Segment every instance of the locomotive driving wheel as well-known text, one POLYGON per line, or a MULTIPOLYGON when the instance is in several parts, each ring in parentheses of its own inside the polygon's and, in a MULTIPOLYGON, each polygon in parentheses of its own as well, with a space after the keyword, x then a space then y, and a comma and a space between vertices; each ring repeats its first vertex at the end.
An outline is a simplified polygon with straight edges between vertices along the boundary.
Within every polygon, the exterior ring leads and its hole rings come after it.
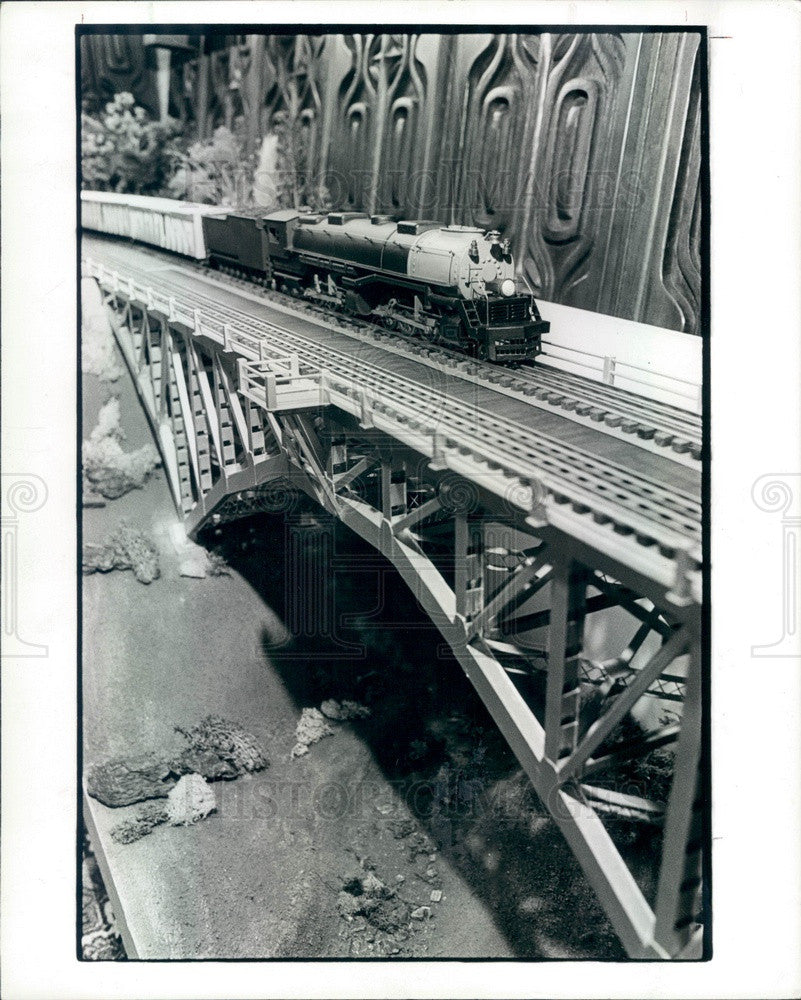
POLYGON ((393 298, 387 302, 387 311, 382 316, 382 324, 389 330, 394 331, 398 329, 398 322, 393 314, 397 306, 397 300, 393 298))

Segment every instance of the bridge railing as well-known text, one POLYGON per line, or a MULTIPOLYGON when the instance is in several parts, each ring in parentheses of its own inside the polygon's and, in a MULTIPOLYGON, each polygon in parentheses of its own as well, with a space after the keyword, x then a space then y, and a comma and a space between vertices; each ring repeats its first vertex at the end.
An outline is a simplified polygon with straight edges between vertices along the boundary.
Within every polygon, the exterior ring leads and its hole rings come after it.
POLYGON ((657 371, 623 360, 611 355, 604 355, 562 344, 543 338, 542 359, 557 363, 564 363, 581 370, 581 374, 593 378, 610 386, 622 385, 631 391, 647 395, 655 390, 673 396, 675 405, 700 413, 702 405, 702 389, 699 383, 676 375, 657 371))
POLYGON ((237 363, 240 393, 270 412, 310 408, 321 405, 323 373, 320 369, 306 363, 300 363, 296 354, 283 357, 264 357, 257 361, 249 361, 240 357, 237 363))
POLYGON ((239 351, 258 359, 264 355, 265 347, 263 340, 257 336, 241 329, 233 329, 228 325, 203 315, 199 309, 190 309, 177 303, 175 298, 159 294, 150 287, 120 276, 118 272, 95 261, 90 257, 85 257, 84 262, 86 276, 93 277, 114 293, 123 293, 130 301, 143 303, 150 311, 165 315, 169 322, 180 324, 191 330, 197 335, 206 337, 222 346, 225 351, 239 351))
POLYGON ((169 323, 179 324, 194 332, 194 336, 203 336, 217 343, 227 352, 235 352, 238 356, 237 363, 240 392, 270 412, 301 409, 320 405, 322 376, 321 369, 299 360, 296 354, 286 354, 279 348, 254 334, 202 315, 201 310, 179 305, 174 298, 159 294, 150 287, 122 277, 115 271, 88 257, 84 259, 85 273, 116 294, 124 294, 129 301, 142 303, 151 312, 165 315, 169 323))

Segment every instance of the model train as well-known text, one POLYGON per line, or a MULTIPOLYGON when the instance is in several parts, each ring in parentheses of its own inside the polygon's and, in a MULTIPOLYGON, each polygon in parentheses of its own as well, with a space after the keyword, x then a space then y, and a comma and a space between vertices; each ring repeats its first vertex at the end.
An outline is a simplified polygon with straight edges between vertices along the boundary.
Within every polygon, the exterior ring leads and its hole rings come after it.
POLYGON ((291 209, 245 212, 169 200, 96 192, 82 192, 82 227, 144 241, 268 283, 281 291, 379 322, 386 327, 467 353, 477 358, 505 364, 534 358, 541 350, 541 335, 549 330, 549 322, 542 320, 533 294, 519 289, 509 244, 498 232, 431 221, 396 220, 392 216, 340 211, 321 213, 291 209))

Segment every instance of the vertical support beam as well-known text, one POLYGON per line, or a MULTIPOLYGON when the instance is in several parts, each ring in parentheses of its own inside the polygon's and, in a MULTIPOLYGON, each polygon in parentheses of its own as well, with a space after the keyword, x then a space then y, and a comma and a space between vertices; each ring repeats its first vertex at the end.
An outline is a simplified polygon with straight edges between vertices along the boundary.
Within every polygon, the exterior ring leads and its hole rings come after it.
POLYGON ((390 514, 392 518, 405 516, 408 511, 407 490, 407 480, 405 467, 393 469, 390 485, 390 514))
POLYGON ((381 484, 381 499, 382 515, 385 520, 390 520, 391 516, 390 509, 391 466, 391 460, 386 456, 382 455, 381 462, 380 480, 381 484))
POLYGON ((159 403, 154 415, 158 438, 165 464, 165 469, 176 509, 185 513, 175 436, 173 432, 171 412, 171 396, 172 392, 171 369, 171 334, 168 322, 162 322, 159 331, 159 352, 160 358, 158 378, 160 386, 159 403))
POLYGON ((198 445, 192 410, 191 400, 183 365, 183 358, 178 339, 174 337, 172 355, 172 377, 175 384, 178 403, 178 409, 173 411, 174 420, 173 424, 175 429, 179 422, 184 435, 191 462, 190 466, 196 487, 198 499, 203 496, 203 488, 198 455, 198 445), (181 415, 176 421, 176 413, 181 415))
POLYGON ((174 365, 181 362, 175 358, 177 351, 170 335, 169 349, 164 353, 168 366, 168 377, 171 425, 178 473, 178 488, 180 493, 182 509, 185 514, 192 510, 195 502, 191 486, 189 445, 185 427, 185 418, 174 365))
POLYGON ((190 338, 187 342, 187 350, 191 364, 193 384, 193 391, 199 391, 202 410, 206 426, 211 435, 208 441, 208 446, 218 466, 223 466, 220 457, 220 441, 219 428, 217 424, 217 413, 207 371, 200 355, 193 341, 190 338))
POLYGON ((343 438, 332 441, 329 450, 326 463, 326 471, 328 476, 332 481, 347 470, 348 462, 348 452, 346 439, 343 438))
POLYGON ((466 613, 467 569, 467 552, 469 540, 469 528, 467 514, 463 511, 457 510, 454 515, 454 589, 456 614, 465 617, 466 613))
POLYGON ((472 523, 468 522, 468 546, 466 557, 465 617, 468 622, 472 622, 481 615, 484 605, 484 560, 483 529, 481 523, 472 523))
POLYGON ((407 509, 406 484, 406 472, 404 463, 389 455, 382 455, 381 464, 381 491, 382 513, 385 520, 391 521, 393 517, 405 516, 407 509))
POLYGON ((162 345, 164 320, 159 317, 156 331, 151 330, 149 346, 150 375, 153 388, 153 394, 155 406, 154 416, 158 420, 163 407, 163 402, 162 398, 163 390, 162 345))
POLYGON ((129 303, 129 326, 133 348, 133 352, 137 373, 141 374, 142 366, 143 336, 143 328, 147 321, 147 315, 144 310, 129 303))
POLYGON ((160 336, 160 353, 161 359, 159 380, 162 388, 160 399, 160 407, 157 416, 160 424, 168 420, 168 407, 170 380, 171 336, 169 322, 162 322, 160 336))
POLYGON ((219 431, 220 459, 221 471, 225 474, 236 465, 236 458, 233 423, 225 391, 224 378, 221 362, 219 358, 215 358, 214 369, 214 400, 219 431))
POLYGON ((244 399, 244 412, 247 424, 248 446, 253 460, 263 457, 267 452, 264 428, 264 423, 261 410, 249 399, 244 399))
POLYGON ((185 341, 186 353, 190 415, 195 439, 199 481, 199 495, 204 496, 213 485, 211 463, 211 444, 209 426, 206 416, 206 401, 202 392, 199 374, 201 366, 191 339, 185 341))
POLYGON ((151 359, 150 355, 151 339, 151 316, 150 312, 145 311, 142 317, 141 332, 142 336, 140 348, 140 374, 145 375, 152 388, 151 359))
MULTIPOLYGON (((215 357, 215 376, 221 386, 224 399, 227 405, 229 415, 232 425, 238 436, 247 462, 252 462, 253 443, 243 407, 242 400, 236 386, 229 377, 223 358, 218 353, 215 357)), ((253 405, 249 404, 252 409, 256 409, 253 405)), ((259 409, 258 413, 264 412, 259 409)))
POLYGON ((456 613, 465 619, 468 623, 480 615, 484 604, 483 554, 482 528, 480 524, 471 523, 467 511, 456 510, 454 517, 454 588, 456 613))
POLYGON ((150 314, 145 307, 141 312, 141 321, 139 327, 139 339, 138 362, 140 374, 148 367, 148 355, 150 324, 150 314))
POLYGON ((675 763, 673 780, 666 817, 662 858, 655 910, 655 942, 670 954, 675 954, 686 946, 693 934, 693 924, 699 920, 702 854, 704 839, 702 789, 699 772, 701 759, 702 711, 701 642, 697 634, 690 645, 686 693, 675 763))
POLYGON ((582 650, 587 576, 584 567, 577 563, 560 559, 554 566, 551 590, 552 602, 548 646, 548 664, 545 718, 545 754, 555 763, 572 752, 577 743, 579 706, 579 655, 582 650))
POLYGON ((121 317, 121 325, 127 329, 131 338, 133 337, 133 328, 134 324, 133 319, 133 308, 131 304, 130 299, 126 298, 120 294, 120 298, 122 302, 121 317))

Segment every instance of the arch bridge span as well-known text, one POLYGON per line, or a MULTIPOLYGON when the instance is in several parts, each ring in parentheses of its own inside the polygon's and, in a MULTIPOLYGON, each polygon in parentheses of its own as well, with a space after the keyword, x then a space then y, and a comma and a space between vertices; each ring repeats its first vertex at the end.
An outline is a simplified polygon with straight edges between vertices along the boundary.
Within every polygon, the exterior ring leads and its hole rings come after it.
POLYGON ((107 259, 92 246, 83 274, 98 281, 116 335, 161 452, 170 487, 189 534, 275 504, 276 491, 299 488, 390 560, 438 628, 493 717, 586 873, 630 957, 689 958, 700 957, 703 826, 701 763, 701 535, 698 484, 683 467, 652 456, 647 474, 622 458, 620 438, 609 437, 610 449, 588 450, 586 438, 556 434, 493 405, 458 379, 421 378, 397 356, 360 342, 343 351, 341 333, 313 340, 296 332, 307 325, 244 296, 234 299, 219 282, 203 282, 178 266, 120 266, 112 248, 107 259), (648 901, 601 819, 610 813, 663 827, 657 893, 648 901), (674 777, 666 804, 614 790, 615 769, 662 747, 675 748, 674 777), (610 608, 622 608, 632 624, 616 655, 600 663, 583 657, 586 617, 610 608), (672 704, 675 720, 621 742, 618 724, 649 697, 672 704), (532 699, 521 677, 544 675, 544 699, 532 699), (589 685, 604 707, 589 720, 582 705, 589 685))

